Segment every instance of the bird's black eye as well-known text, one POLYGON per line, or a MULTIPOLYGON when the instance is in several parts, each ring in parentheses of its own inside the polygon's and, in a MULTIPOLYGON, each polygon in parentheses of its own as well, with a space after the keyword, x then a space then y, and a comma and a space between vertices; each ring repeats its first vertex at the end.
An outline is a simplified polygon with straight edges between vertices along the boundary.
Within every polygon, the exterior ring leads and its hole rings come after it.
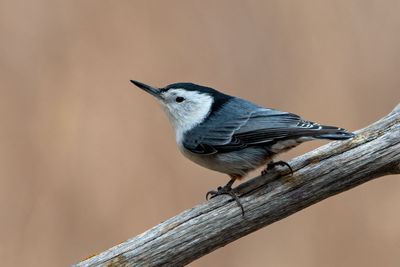
POLYGON ((176 97, 175 101, 178 103, 180 103, 184 101, 186 99, 182 97, 176 97))

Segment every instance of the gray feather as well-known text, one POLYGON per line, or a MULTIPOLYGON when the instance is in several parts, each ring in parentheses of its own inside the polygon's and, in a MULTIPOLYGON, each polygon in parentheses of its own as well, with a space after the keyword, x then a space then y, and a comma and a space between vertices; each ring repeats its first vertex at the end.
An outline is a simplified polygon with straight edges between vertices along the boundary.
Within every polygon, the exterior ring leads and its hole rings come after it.
POLYGON ((277 110, 264 108, 242 99, 238 98, 233 98, 222 107, 215 113, 211 115, 193 130, 189 130, 186 134, 182 144, 185 148, 194 153, 201 154, 212 154, 218 152, 228 152, 240 150, 247 147, 256 146, 268 147, 281 140, 294 139, 302 137, 307 137, 329 139, 346 139, 354 136, 343 129, 331 126, 323 126, 303 119, 297 115, 290 113, 277 110))

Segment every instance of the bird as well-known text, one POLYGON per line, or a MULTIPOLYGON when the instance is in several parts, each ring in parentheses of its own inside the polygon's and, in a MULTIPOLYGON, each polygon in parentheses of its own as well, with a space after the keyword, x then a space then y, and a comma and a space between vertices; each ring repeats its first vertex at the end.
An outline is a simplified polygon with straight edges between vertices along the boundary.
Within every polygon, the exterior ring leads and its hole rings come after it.
POLYGON ((289 164, 283 161, 274 161, 276 156, 293 148, 304 142, 318 139, 337 140, 345 140, 354 137, 354 133, 338 127, 322 125, 305 119, 295 114, 261 106, 241 98, 226 94, 210 87, 187 82, 175 83, 159 88, 134 80, 130 80, 133 84, 156 98, 164 110, 175 132, 176 142, 183 155, 197 164, 209 169, 229 175, 230 179, 226 185, 220 186, 215 190, 208 191, 205 198, 213 198, 220 195, 230 195, 237 203, 244 216, 244 209, 232 187, 235 181, 244 178, 249 172, 261 167, 266 166, 260 174, 264 175, 278 165, 287 166, 292 174, 292 169, 289 164))

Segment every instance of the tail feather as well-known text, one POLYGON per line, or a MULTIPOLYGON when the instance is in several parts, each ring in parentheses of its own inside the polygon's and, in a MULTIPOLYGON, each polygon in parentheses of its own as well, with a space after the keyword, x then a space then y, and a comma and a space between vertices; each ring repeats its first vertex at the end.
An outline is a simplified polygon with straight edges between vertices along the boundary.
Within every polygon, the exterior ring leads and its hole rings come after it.
POLYGON ((341 140, 344 140, 352 138, 356 135, 355 134, 346 130, 345 129, 332 126, 327 126, 321 125, 322 128, 320 130, 321 133, 324 132, 323 134, 315 135, 314 137, 318 139, 341 140))

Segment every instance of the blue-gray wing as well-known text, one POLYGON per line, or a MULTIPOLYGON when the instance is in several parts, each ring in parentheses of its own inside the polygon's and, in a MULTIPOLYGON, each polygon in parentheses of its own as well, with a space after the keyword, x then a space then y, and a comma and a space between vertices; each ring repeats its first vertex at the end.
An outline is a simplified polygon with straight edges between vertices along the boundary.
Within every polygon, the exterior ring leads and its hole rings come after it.
POLYGON ((258 145, 266 146, 274 143, 278 140, 282 140, 304 136, 309 136, 315 134, 321 127, 320 125, 304 120, 297 115, 272 109, 267 109, 238 98, 233 98, 214 114, 210 115, 209 118, 192 130, 186 133, 183 142, 183 146, 194 153, 203 154, 212 154, 218 152, 226 152, 238 150, 246 147, 258 145))

